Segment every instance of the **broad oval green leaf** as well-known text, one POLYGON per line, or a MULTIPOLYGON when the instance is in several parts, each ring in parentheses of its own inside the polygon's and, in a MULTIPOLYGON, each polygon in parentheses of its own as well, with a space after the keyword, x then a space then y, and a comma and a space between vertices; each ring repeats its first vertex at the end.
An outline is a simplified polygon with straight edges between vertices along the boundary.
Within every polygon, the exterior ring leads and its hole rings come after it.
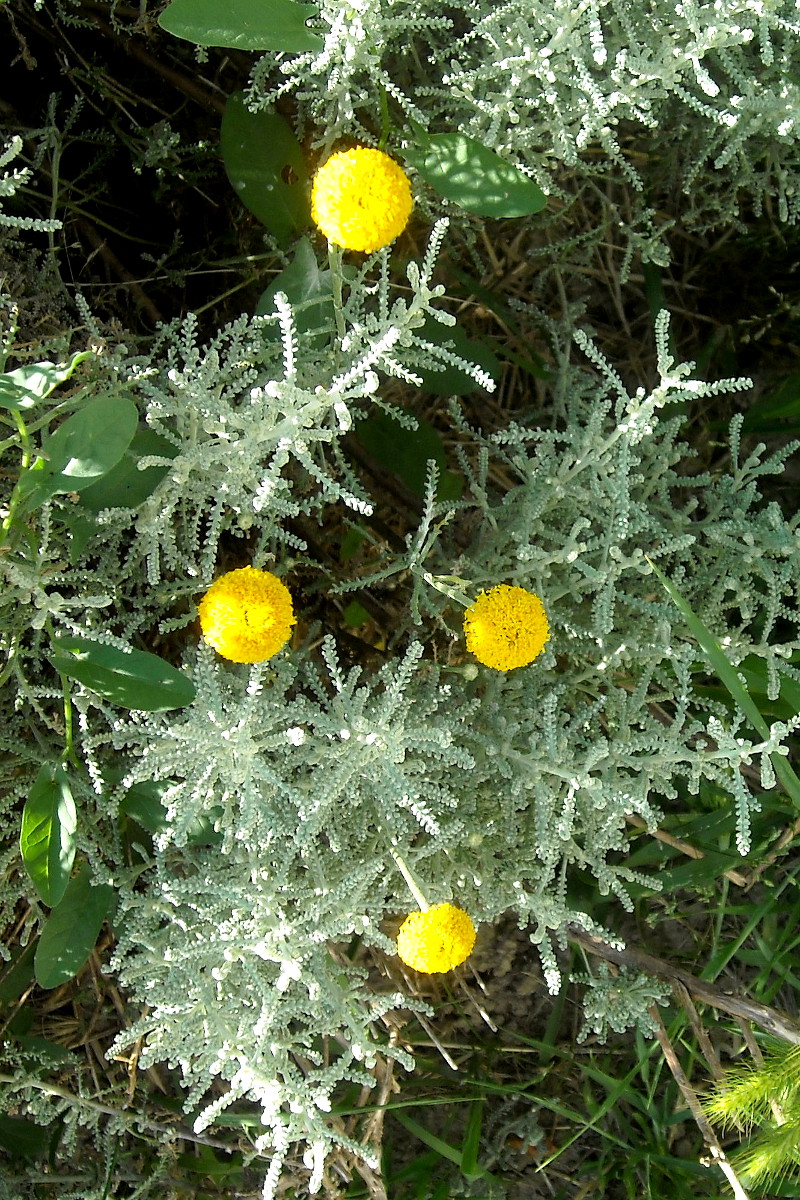
POLYGON ((153 465, 141 470, 138 465, 141 458, 149 456, 172 459, 178 454, 178 449, 173 443, 152 429, 143 429, 137 431, 122 457, 111 472, 81 492, 80 502, 82 506, 96 513, 107 508, 136 508, 150 496, 170 468, 163 465, 153 465))
POLYGON ((53 909, 44 926, 38 943, 34 960, 35 978, 42 988, 54 988, 72 979, 85 963, 95 945, 103 923, 111 909, 114 893, 110 885, 92 886, 90 867, 86 863, 69 882, 62 900, 53 909))
POLYGON ((224 0, 173 0, 158 19, 161 27, 176 36, 203 46, 226 47, 249 51, 279 51, 293 53, 322 50, 324 43, 321 37, 307 28, 306 21, 318 15, 317 5, 299 3, 294 0, 224 0))
POLYGON ((275 237, 280 244, 286 245, 310 223, 310 197, 308 176, 302 150, 288 123, 275 112, 251 112, 245 104, 242 92, 231 94, 227 101, 221 127, 220 142, 224 166, 230 182, 242 202, 275 237))
POLYGON ((138 422, 137 408, 129 399, 112 396, 105 396, 94 400, 60 425, 51 436, 43 441, 42 452, 47 461, 46 474, 58 478, 58 490, 75 491, 89 485, 108 473, 119 462, 134 436, 138 422))
POLYGON ((0 407, 9 410, 24 410, 34 407, 38 401, 39 397, 11 379, 8 374, 0 375, 0 407))
POLYGON ((131 709, 154 711, 183 707, 194 699, 195 688, 188 676, 155 654, 135 649, 123 650, 83 637, 71 636, 52 640, 53 652, 50 660, 55 669, 70 678, 78 681, 113 703, 131 709))
POLYGON ((18 485, 21 501, 18 513, 31 511, 55 494, 77 492, 95 483, 116 467, 132 440, 138 424, 138 415, 135 405, 126 398, 106 396, 96 399, 62 423, 51 436, 43 439, 41 455, 30 469, 21 477, 18 485))
POLYGON ((60 763, 45 763, 41 767, 25 804, 22 817, 20 848, 24 864, 42 902, 50 908, 60 903, 68 884, 76 850, 77 815, 66 770, 60 763))
POLYGON ((406 429, 387 413, 376 411, 357 423, 356 439, 380 466, 396 473, 417 496, 425 497, 428 461, 432 459, 439 469, 437 500, 460 499, 463 489, 463 478, 448 470, 446 451, 440 434, 430 423, 417 417, 417 429, 406 429))
POLYGON ((445 198, 478 215, 497 218, 517 217, 537 212, 545 207, 547 198, 535 182, 492 150, 475 139, 460 133, 428 135, 418 129, 419 145, 405 149, 405 158, 427 183, 445 198))

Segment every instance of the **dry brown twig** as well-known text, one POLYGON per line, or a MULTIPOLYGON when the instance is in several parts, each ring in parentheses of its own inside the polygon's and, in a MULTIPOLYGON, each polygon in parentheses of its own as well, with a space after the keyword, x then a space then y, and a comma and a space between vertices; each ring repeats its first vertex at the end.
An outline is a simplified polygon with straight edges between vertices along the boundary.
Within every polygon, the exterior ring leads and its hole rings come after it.
POLYGON ((800 1024, 774 1008, 735 994, 725 992, 685 970, 637 948, 627 946, 622 948, 611 945, 600 938, 574 926, 569 926, 566 931, 568 938, 588 952, 620 966, 633 967, 653 975, 680 982, 694 998, 739 1018, 752 1022, 776 1037, 795 1045, 800 1045, 800 1024))
POLYGON ((698 1097, 682 1068, 662 1020, 657 1005, 653 1005, 648 1011, 656 1025, 656 1035, 667 1063, 678 1087, 701 1133, 708 1148, 710 1161, 721 1169, 731 1187, 735 1200, 750 1200, 729 1162, 713 1128, 703 1110, 698 1097))

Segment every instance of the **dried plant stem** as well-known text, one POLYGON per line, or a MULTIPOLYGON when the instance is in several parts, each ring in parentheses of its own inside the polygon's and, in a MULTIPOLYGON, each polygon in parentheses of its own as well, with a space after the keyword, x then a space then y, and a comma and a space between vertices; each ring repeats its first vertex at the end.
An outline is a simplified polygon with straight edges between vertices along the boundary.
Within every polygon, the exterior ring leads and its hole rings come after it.
POLYGON ((693 997, 737 1017, 751 1021, 776 1037, 795 1045, 800 1045, 800 1025, 775 1009, 746 998, 726 993, 681 968, 633 947, 617 948, 573 926, 568 926, 567 936, 589 953, 621 966, 631 966, 658 976, 679 981, 693 997))
POLYGON ((708 1147, 712 1161, 720 1168, 727 1179, 736 1200, 749 1200, 748 1195, 739 1181, 718 1139, 714 1130, 704 1112, 696 1093, 692 1087, 681 1066, 665 1028, 657 1005, 653 1005, 648 1011, 656 1025, 656 1035, 667 1063, 693 1117, 708 1147))

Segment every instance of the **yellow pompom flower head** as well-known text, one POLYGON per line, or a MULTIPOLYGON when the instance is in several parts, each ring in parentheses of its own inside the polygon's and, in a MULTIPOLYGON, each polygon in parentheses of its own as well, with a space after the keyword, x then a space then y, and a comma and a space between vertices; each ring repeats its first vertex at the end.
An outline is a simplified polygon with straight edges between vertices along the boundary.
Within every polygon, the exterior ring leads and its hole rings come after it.
POLYGON ((446 972, 463 963, 471 953, 476 939, 476 932, 471 919, 465 911, 448 903, 442 903, 422 911, 414 912, 407 916, 400 927, 397 938, 397 951, 402 961, 415 970, 427 973, 446 972))
POLYGON ((467 648, 482 664, 497 670, 508 670, 530 664, 540 655, 549 637, 549 624, 543 603, 537 595, 521 587, 501 584, 481 593, 464 615, 464 628, 467 648))
POLYGON ((413 205, 410 183, 404 171, 396 162, 382 151, 364 147, 334 153, 316 173, 312 186, 310 216, 329 241, 347 250, 373 252, 391 243, 406 227, 413 205))
POLYGON ((235 663, 256 663, 270 658, 287 643, 295 620, 291 594, 283 582, 272 573, 247 566, 224 574, 214 582, 198 604, 201 627, 205 640, 225 658, 235 663))

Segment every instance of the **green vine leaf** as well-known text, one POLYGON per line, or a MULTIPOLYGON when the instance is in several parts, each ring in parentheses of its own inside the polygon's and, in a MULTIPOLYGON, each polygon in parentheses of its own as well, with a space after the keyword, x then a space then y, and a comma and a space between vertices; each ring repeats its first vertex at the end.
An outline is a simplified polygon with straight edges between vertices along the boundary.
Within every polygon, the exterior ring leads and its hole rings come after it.
POLYGON ((89 864, 84 863, 77 875, 70 880, 62 900, 53 909, 42 930, 34 959, 35 978, 42 988, 53 988, 72 979, 85 963, 96 943, 103 922, 110 912, 114 895, 113 888, 108 884, 92 886, 89 864))
POLYGON ((20 847, 24 864, 42 902, 49 907, 54 907, 60 902, 67 888, 76 850, 77 814, 66 771, 61 764, 45 763, 41 767, 24 807, 21 826, 20 847))
POLYGON ((260 3, 253 0, 227 0, 223 5, 216 0, 173 0, 159 18, 160 27, 176 36, 203 46, 225 47, 248 51, 277 51, 298 53, 323 49, 322 37, 307 28, 306 21, 317 15, 316 5, 297 3, 293 0, 268 0, 260 3))
POLYGON ((420 127, 415 127, 417 145, 404 150, 405 159, 435 191, 468 211, 482 216, 498 218, 516 217, 536 213, 545 207, 548 199, 534 181, 495 152, 475 139, 460 133, 427 135, 420 127))
POLYGON ((55 669, 69 678, 76 680, 113 703, 129 709, 156 711, 184 707, 194 699, 195 688, 188 676, 155 654, 134 649, 123 650, 82 637, 71 636, 52 640, 54 652, 50 660, 55 669))
POLYGON ((220 144, 225 169, 231 184, 242 202, 281 243, 286 245, 310 223, 310 206, 308 176, 302 150, 288 123, 279 114, 268 112, 251 112, 245 104, 243 92, 231 94, 227 101, 221 127, 220 144))

